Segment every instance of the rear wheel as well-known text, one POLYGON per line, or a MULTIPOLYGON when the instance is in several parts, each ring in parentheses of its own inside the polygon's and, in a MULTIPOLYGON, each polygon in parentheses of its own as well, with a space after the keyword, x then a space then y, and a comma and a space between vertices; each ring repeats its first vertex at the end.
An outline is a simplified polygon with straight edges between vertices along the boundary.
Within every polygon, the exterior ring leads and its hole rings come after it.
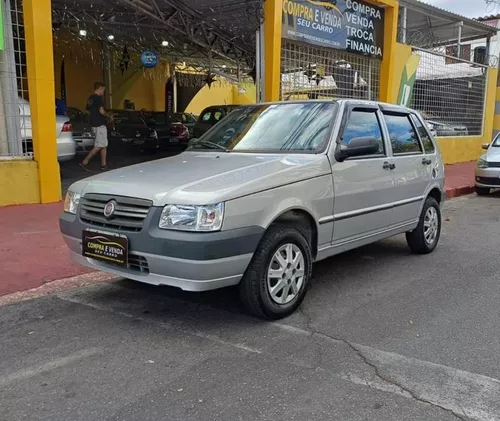
POLYGON ((476 186, 475 189, 477 195, 480 196, 484 196, 489 195, 490 191, 490 188, 484 187, 480 187, 476 186))
POLYGON ((442 221, 440 209, 438 202, 432 197, 428 197, 425 202, 418 224, 415 230, 406 233, 406 237, 409 248, 413 253, 420 254, 427 254, 432 252, 436 247, 439 241, 441 232, 441 223, 442 221))
POLYGON ((253 258, 239 286, 241 300, 249 311, 256 316, 265 319, 278 319, 288 316, 298 308, 305 296, 312 270, 312 257, 310 245, 302 233, 293 227, 276 225, 270 228, 266 233, 255 253, 253 258))

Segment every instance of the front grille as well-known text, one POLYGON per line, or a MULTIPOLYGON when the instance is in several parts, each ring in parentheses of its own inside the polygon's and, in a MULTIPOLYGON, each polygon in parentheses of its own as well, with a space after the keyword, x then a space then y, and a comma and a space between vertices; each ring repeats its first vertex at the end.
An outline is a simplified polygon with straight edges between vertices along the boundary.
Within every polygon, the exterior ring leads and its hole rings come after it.
POLYGON ((476 177, 476 181, 481 184, 496 186, 500 186, 500 178, 481 177, 476 177))
POLYGON ((488 162, 488 167, 496 168, 500 168, 500 162, 488 162))
POLYGON ((134 198, 96 194, 87 194, 81 199, 80 210, 80 219, 85 223, 95 226, 112 228, 124 231, 140 231, 152 205, 152 201, 134 198), (116 200, 116 206, 114 215, 108 219, 104 215, 104 207, 110 200, 116 200))
POLYGON ((148 262, 146 258, 142 256, 131 254, 129 254, 128 259, 128 269, 139 272, 144 275, 149 274, 149 266, 148 262))

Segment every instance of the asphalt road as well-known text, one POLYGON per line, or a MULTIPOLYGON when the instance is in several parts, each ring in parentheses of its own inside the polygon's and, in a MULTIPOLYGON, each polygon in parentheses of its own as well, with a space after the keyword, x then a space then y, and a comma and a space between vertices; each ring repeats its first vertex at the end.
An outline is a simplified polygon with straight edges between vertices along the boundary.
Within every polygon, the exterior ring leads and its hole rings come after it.
POLYGON ((0 420, 73 421, 211 421, 280 421, 361 420, 422 421, 468 419, 483 421, 500 420, 500 363, 500 258, 500 195, 484 198, 470 196, 447 202, 444 211, 446 220, 441 244, 432 256, 411 256, 401 236, 316 264, 313 283, 300 312, 278 323, 261 322, 244 314, 233 289, 203 294, 189 294, 167 288, 157 288, 126 281, 91 286, 25 302, 0 307, 0 420))

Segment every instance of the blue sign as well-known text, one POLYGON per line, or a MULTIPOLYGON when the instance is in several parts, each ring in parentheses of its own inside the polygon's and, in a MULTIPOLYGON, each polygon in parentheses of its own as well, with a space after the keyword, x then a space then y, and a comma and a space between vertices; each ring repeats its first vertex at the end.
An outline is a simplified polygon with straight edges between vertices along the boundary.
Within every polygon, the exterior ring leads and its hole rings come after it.
POLYGON ((156 52, 148 50, 145 50, 141 55, 141 61, 144 67, 147 68, 152 68, 156 67, 159 61, 159 56, 156 52))
POLYGON ((366 3, 361 0, 283 0, 283 37, 294 40, 331 48, 341 49, 350 52, 369 56, 382 57, 384 25, 384 9, 366 3))

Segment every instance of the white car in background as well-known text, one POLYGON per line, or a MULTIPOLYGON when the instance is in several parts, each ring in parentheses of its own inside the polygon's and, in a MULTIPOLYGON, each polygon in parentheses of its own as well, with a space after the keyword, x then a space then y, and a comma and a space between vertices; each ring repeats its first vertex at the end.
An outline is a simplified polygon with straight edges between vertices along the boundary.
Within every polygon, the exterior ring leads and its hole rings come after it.
MULTIPOLYGON (((68 117, 56 115, 57 154, 59 162, 64 162, 72 160, 76 154, 76 143, 73 138, 71 121, 70 122, 68 117)), ((29 102, 23 99, 19 99, 18 107, 19 105, 21 134, 23 145, 23 152, 28 153, 33 151, 33 143, 31 118, 31 114, 29 102)))

